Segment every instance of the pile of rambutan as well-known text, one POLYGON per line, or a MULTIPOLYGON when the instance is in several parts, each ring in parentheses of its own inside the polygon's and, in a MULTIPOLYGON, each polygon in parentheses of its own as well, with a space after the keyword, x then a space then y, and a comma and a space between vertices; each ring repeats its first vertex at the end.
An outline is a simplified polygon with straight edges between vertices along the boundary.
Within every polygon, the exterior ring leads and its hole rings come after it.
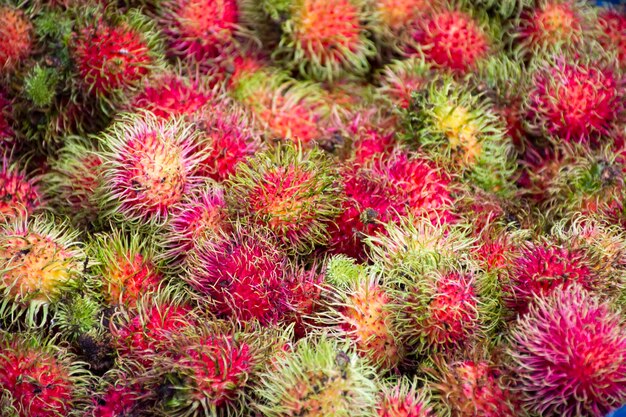
POLYGON ((626 6, 571 0, 0 0, 0 417, 605 417, 626 404, 626 6))

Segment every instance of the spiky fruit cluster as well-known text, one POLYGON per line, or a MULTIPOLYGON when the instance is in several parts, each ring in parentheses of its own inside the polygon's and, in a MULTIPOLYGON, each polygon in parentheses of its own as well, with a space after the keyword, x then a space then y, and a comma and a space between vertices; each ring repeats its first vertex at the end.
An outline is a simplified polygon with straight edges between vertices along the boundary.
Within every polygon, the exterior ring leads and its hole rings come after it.
POLYGON ((626 341, 623 318, 602 301, 591 295, 578 285, 573 285, 569 289, 555 293, 545 298, 538 298, 527 315, 519 320, 511 335, 511 347, 509 353, 513 363, 513 369, 517 374, 516 380, 525 408, 529 411, 545 415, 560 415, 566 417, 585 415, 603 416, 626 401, 625 376, 626 341))
POLYGON ((330 159, 317 148, 307 151, 296 145, 286 144, 258 154, 245 165, 240 165, 236 172, 229 182, 228 201, 247 222, 270 229, 287 249, 300 253, 309 253, 317 244, 325 244, 328 239, 327 226, 339 212, 339 206, 337 178, 332 168, 330 159))
POLYGON ((491 47, 491 42, 486 31, 476 19, 469 14, 459 10, 445 10, 434 14, 423 21, 413 35, 416 50, 423 55, 428 63, 456 74, 463 75, 476 68, 479 62, 487 57, 491 47))
POLYGON ((195 171, 201 157, 197 150, 196 137, 190 126, 179 119, 163 120, 149 113, 135 115, 125 115, 102 134, 102 183, 103 200, 106 205, 106 216, 118 220, 134 223, 145 222, 161 224, 166 221, 174 206, 181 201, 183 196, 189 193, 195 181, 195 171))
POLYGON ((507 290, 507 305, 518 313, 525 313, 537 296, 544 296, 561 291, 574 284, 579 284, 587 290, 597 290, 602 287, 602 280, 594 266, 594 260, 589 252, 580 248, 570 248, 566 246, 548 242, 542 243, 538 242, 524 247, 514 261, 507 290))
POLYGON ((397 322, 402 324, 398 328, 399 335, 417 352, 423 354, 462 347, 481 332, 481 324, 479 310, 481 306, 481 302, 478 297, 474 277, 466 273, 451 270, 447 271, 429 273, 424 276, 413 276, 410 271, 405 272, 407 277, 400 280, 406 289, 399 295, 401 298, 395 310, 397 322))
POLYGON ((234 0, 169 0, 161 4, 161 17, 159 22, 168 41, 170 50, 173 54, 202 64, 208 59, 217 57, 226 47, 233 43, 239 21, 238 3, 234 0))
POLYGON ((95 237, 89 255, 95 264, 90 270, 106 302, 111 305, 122 304, 133 306, 142 295, 155 291, 162 280, 162 276, 155 264, 155 252, 147 241, 146 237, 136 233, 126 231, 122 229, 115 229, 109 234, 103 234, 95 237))
POLYGON ((133 98, 128 110, 143 109, 152 112, 157 116, 163 118, 186 116, 192 115, 208 104, 211 99, 211 94, 207 91, 197 82, 192 82, 187 78, 173 74, 166 73, 145 82, 144 88, 133 98))
POLYGON ((623 117, 624 107, 621 98, 623 94, 623 80, 619 74, 610 69, 588 64, 578 64, 566 62, 561 59, 551 65, 539 69, 534 77, 533 86, 527 101, 528 115, 531 129, 564 141, 585 142, 597 140, 600 135, 607 134, 613 125, 623 117))
POLYGON ((5 157, 2 161, 2 167, 0 170, 0 215, 5 216, 27 215, 31 214, 43 205, 43 201, 37 180, 28 178, 24 172, 20 171, 16 165, 10 163, 5 157))
POLYGON ((621 68, 626 68, 626 16, 617 10, 608 9, 599 13, 598 19, 598 23, 602 31, 601 35, 598 35, 599 41, 604 48, 617 54, 617 58, 621 68))
POLYGON ((4 73, 12 70, 31 53, 33 46, 33 31, 32 24, 21 10, 8 6, 0 6, 0 46, 0 71, 4 73))
POLYGON ((73 284, 82 267, 83 251, 76 240, 78 235, 65 224, 56 222, 54 218, 47 216, 39 216, 30 218, 18 217, 3 224, 0 233, 0 286, 4 300, 0 309, 0 315, 4 318, 14 318, 22 312, 27 311, 27 324, 34 324, 39 320, 45 320, 49 305, 57 302, 63 291, 73 284), (43 317, 36 317, 40 309, 44 312, 43 317))
POLYGON ((361 274, 354 280, 343 285, 337 285, 328 289, 330 302, 328 311, 325 315, 323 322, 334 326, 338 332, 353 340, 356 349, 360 355, 369 358, 373 364, 384 370, 393 369, 399 364, 403 356, 401 341, 396 338, 393 320, 393 303, 387 290, 382 286, 380 273, 373 270, 367 273, 361 274))
POLYGON ((332 0, 328 1, 310 0, 298 0, 291 3, 289 10, 289 18, 282 24, 283 34, 279 45, 274 53, 274 57, 289 67, 300 71, 303 75, 320 80, 333 80, 347 73, 361 74, 366 72, 369 68, 368 58, 375 54, 375 46, 366 36, 364 8, 364 3, 360 0, 332 0))
POLYGON ((376 408, 378 413, 378 417, 432 417, 434 414, 424 398, 424 395, 418 392, 414 383, 410 383, 407 379, 404 378, 396 383, 382 388, 376 408))
POLYGON ((273 417, 288 415, 299 415, 305 417, 321 416, 356 417, 370 416, 374 410, 376 387, 372 380, 373 370, 355 353, 350 350, 347 344, 338 342, 325 336, 319 336, 316 338, 310 337, 299 341, 292 351, 287 352, 277 358, 273 367, 259 376, 260 386, 257 392, 259 399, 257 407, 264 416, 273 417))
POLYGON ((429 64, 419 57, 411 57, 407 59, 395 61, 385 67, 382 71, 379 92, 385 100, 401 109, 408 109, 413 92, 419 91, 428 84, 429 77, 431 74, 431 69, 429 64))
POLYGON ((435 398, 439 399, 442 404, 441 408, 447 411, 451 416, 466 417, 512 417, 516 415, 516 395, 506 384, 504 372, 487 360, 465 360, 442 365, 432 384, 433 393, 435 398))
POLYGON ((152 24, 148 22, 146 18, 136 11, 130 11, 119 22, 111 21, 101 16, 87 22, 76 33, 72 41, 71 50, 81 82, 82 89, 87 93, 101 98, 109 102, 117 93, 133 91, 158 63, 158 53, 159 43, 154 36, 152 24))
POLYGON ((489 101, 485 98, 472 93, 448 77, 430 82, 425 92, 414 96, 406 116, 407 130, 404 136, 406 141, 430 154, 433 158, 441 160, 445 167, 469 177, 473 183, 487 191, 504 194, 510 193, 512 185, 510 178, 514 169, 512 158, 512 146, 505 133, 505 129, 489 101))
POLYGON ((67 353, 51 345, 39 341, 35 336, 26 334, 20 335, 11 335, 0 332, 0 386, 5 397, 2 412, 15 417, 53 417, 61 415, 69 415, 73 408, 80 406, 80 399, 81 385, 85 382, 84 374, 72 360, 67 353))

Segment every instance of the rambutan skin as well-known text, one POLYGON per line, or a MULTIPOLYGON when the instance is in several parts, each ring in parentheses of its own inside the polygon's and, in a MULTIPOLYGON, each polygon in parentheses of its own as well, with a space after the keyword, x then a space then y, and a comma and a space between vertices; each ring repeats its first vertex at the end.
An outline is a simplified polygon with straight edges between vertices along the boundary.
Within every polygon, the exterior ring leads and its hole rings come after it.
POLYGON ((120 384, 118 385, 111 385, 102 396, 95 400, 94 398, 95 406, 91 413, 92 417, 121 417, 132 411, 137 401, 138 393, 131 387, 120 384))
POLYGON ((24 59, 29 55, 33 46, 33 30, 32 25, 22 11, 8 6, 0 6, 0 70, 4 72, 12 70, 24 59))
POLYGON ((0 214, 5 216, 26 215, 32 214, 35 211, 43 206, 43 197, 36 179, 30 179, 14 165, 5 158, 2 161, 2 167, 0 171, 0 214))
POLYGON ((621 99, 624 91, 624 82, 618 74, 609 69, 599 68, 590 65, 565 63, 561 61, 550 67, 539 70, 534 78, 534 86, 529 95, 527 105, 530 128, 564 141, 581 142, 592 142, 599 136, 607 133, 615 123, 623 117, 624 105, 621 99))
POLYGON ((527 315, 519 320, 511 335, 511 346, 509 352, 516 375, 516 383, 526 410, 543 415, 556 415, 571 417, 584 415, 603 416, 626 401, 626 339, 623 319, 606 304, 593 296, 576 284, 567 289, 536 300, 527 315))
POLYGON ((411 384, 407 379, 404 378, 392 386, 386 386, 380 391, 378 404, 376 405, 378 417, 434 417, 434 412, 428 405, 422 394, 418 393, 414 383, 411 384))
POLYGON ((626 68, 626 16, 617 10, 607 9, 600 12, 598 18, 598 23, 602 31, 602 32, 598 37, 600 42, 604 48, 617 54, 617 58, 621 68, 626 68))

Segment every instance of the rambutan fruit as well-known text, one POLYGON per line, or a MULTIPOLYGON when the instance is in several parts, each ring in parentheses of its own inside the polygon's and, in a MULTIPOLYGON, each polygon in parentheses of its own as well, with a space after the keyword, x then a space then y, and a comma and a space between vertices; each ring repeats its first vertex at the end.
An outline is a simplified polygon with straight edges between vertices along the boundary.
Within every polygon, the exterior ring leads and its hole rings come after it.
POLYGON ((259 132, 246 112, 234 103, 225 101, 216 105, 212 105, 199 112, 190 119, 195 122, 200 134, 198 141, 205 154, 198 167, 199 175, 208 177, 216 181, 224 181, 234 173, 240 163, 244 163, 252 156, 263 148, 259 132))
POLYGON ((118 383, 107 385, 106 390, 94 400, 93 409, 89 410, 89 417, 121 417, 132 414, 135 410, 139 401, 139 394, 138 390, 128 383, 118 383))
POLYGON ((440 6, 441 2, 438 0, 434 1, 418 0, 375 0, 372 5, 373 25, 373 30, 378 36, 383 44, 390 44, 395 47, 402 46, 402 37, 413 28, 423 19, 440 6))
POLYGON ((355 164, 362 165, 366 165, 377 159, 382 158, 392 151, 395 140, 394 133, 392 132, 374 128, 363 128, 356 132, 355 136, 352 143, 352 160, 355 164))
POLYGON ((377 91, 383 98, 397 108, 402 109, 408 109, 410 104, 413 93, 422 90, 427 84, 432 75, 430 65, 419 57, 411 57, 404 60, 395 61, 384 67, 380 75, 380 86, 377 91))
POLYGON ((464 3, 472 7, 482 9, 495 14, 504 19, 509 19, 518 17, 521 12, 534 4, 534 0, 464 0, 464 3))
POLYGON ((515 167, 513 159, 514 150, 510 139, 506 137, 505 127, 495 112, 491 102, 483 96, 472 93, 447 76, 430 83, 425 92, 414 96, 406 116, 406 131, 403 136, 407 142, 417 146, 438 161, 451 172, 462 174, 477 186, 487 191, 505 195, 511 192, 513 187, 511 180, 515 167))
POLYGON ((102 201, 106 209, 103 215, 123 222, 138 223, 164 224, 171 213, 173 206, 180 202, 184 195, 188 194, 196 181, 195 172, 202 156, 197 150, 196 133, 180 119, 163 120, 149 113, 137 115, 126 114, 100 135, 103 151, 99 154, 103 161, 102 168, 102 201))
POLYGON ((12 103, 0 89, 0 150, 3 154, 7 152, 16 145, 17 139, 15 136, 15 132, 12 126, 13 122, 12 113, 12 103))
POLYGON ((363 271, 364 266, 357 263, 357 260, 341 254, 337 255, 334 255, 329 258, 326 264, 325 277, 324 281, 328 284, 335 287, 345 287, 350 285, 355 282, 358 282, 360 276, 363 271))
POLYGON ((255 320, 264 325, 274 324, 283 319, 290 308, 289 302, 290 290, 285 283, 290 267, 288 257, 277 246, 272 236, 263 229, 245 228, 237 224, 231 233, 217 236, 196 245, 195 251, 188 255, 188 270, 185 278, 194 290, 203 296, 210 295, 213 311, 220 316, 234 318, 240 321, 250 321, 255 320))
POLYGON ((19 215, 26 216, 43 207, 44 203, 41 192, 38 178, 28 178, 27 174, 18 167, 16 163, 11 163, 5 156, 2 160, 2 166, 0 170, 0 215, 6 218, 19 215))
POLYGON ((530 305, 540 296, 544 296, 561 291, 575 283, 580 285, 587 290, 596 290, 602 285, 601 278, 594 269, 591 254, 581 248, 572 248, 553 242, 543 242, 529 243, 521 249, 519 255, 513 260, 512 269, 509 275, 510 280, 505 289, 507 305, 516 312, 522 314, 526 313, 530 305))
POLYGON ((433 403, 438 405, 443 414, 455 417, 512 417, 518 415, 516 394, 508 386, 507 376, 505 371, 488 360, 475 360, 468 359, 457 361, 447 362, 439 360, 438 366, 430 386, 434 399, 433 403))
POLYGON ((282 63, 289 69, 298 70, 303 76, 318 80, 334 80, 345 74, 363 74, 369 70, 368 58, 376 54, 376 50, 372 41, 367 38, 366 29, 363 23, 367 21, 364 2, 360 0, 332 0, 328 1, 310 0, 297 0, 290 4, 288 17, 282 25, 283 36, 273 55, 275 59, 282 63))
POLYGON ((164 279, 155 261, 155 249, 151 247, 148 237, 135 232, 129 232, 123 228, 121 229, 114 228, 111 233, 95 235, 88 252, 90 258, 94 263, 90 270, 94 284, 101 292, 106 303, 113 305, 121 304, 133 306, 141 296, 155 291, 164 279))
POLYGON ((103 311, 103 307, 97 299, 90 294, 83 293, 79 291, 72 291, 72 294, 64 294, 62 300, 59 304, 55 313, 54 322, 54 327, 63 338, 71 342, 75 342, 83 335, 88 334, 94 336, 98 336, 103 333, 104 329, 102 325, 103 311))
POLYGON ((544 54, 565 49, 574 50, 583 44, 585 35, 591 28, 593 24, 593 13, 589 5, 577 0, 540 0, 536 7, 528 9, 521 16, 516 35, 523 51, 529 54, 544 54))
POLYGON ((32 52, 34 40, 32 24, 21 10, 7 5, 0 7, 0 46, 0 69, 4 74, 12 71, 32 52))
POLYGON ((354 280, 343 285, 330 286, 325 288, 327 303, 327 308, 319 317, 320 323, 332 326, 332 330, 342 337, 352 340, 359 355, 368 358, 372 364, 383 371, 390 370, 396 368, 402 359, 404 354, 402 345, 395 335, 392 310, 393 303, 389 294, 383 285, 381 274, 373 267, 362 273, 354 280))
POLYGON ((624 79, 609 67, 596 64, 572 63, 561 57, 551 64, 543 65, 536 70, 533 81, 533 85, 526 102, 528 129, 539 134, 547 135, 559 140, 570 142, 594 142, 609 131, 612 126, 624 118, 624 105, 621 99, 624 91, 624 79))
POLYGON ((239 20, 239 8, 236 0, 169 0, 161 2, 159 22, 169 45, 169 49, 172 54, 193 62, 203 64, 209 59, 216 57, 235 41, 235 37, 239 20))
POLYGON ((231 231, 223 188, 215 183, 209 183, 196 188, 179 203, 174 207, 171 218, 166 226, 166 233, 164 244, 164 253, 160 256, 172 264, 179 264, 186 258, 187 254, 195 249, 199 243, 214 237, 231 231))
POLYGON ((158 293, 144 296, 139 299, 134 309, 120 309, 110 320, 111 339, 121 360, 136 362, 148 368, 153 364, 155 357, 151 355, 163 356, 169 347, 170 335, 182 333, 189 327, 197 324, 197 320, 190 305, 186 301, 185 289, 174 287, 160 289, 158 293))
MULTIPOLYGON (((85 93, 99 98, 105 104, 115 104, 119 97, 138 88, 142 80, 161 64, 162 48, 153 23, 135 9, 131 9, 124 15, 117 15, 113 18, 109 16, 105 16, 97 10, 94 17, 86 18, 80 25, 71 42, 70 50, 80 81, 81 88, 85 93)), ((108 111, 105 105, 103 110, 108 111)))
POLYGON ((63 349, 42 341, 32 334, 12 334, 0 333, 0 381, 2 414, 19 417, 54 417, 62 415, 67 416, 77 408, 81 407, 86 393, 85 389, 90 379, 86 370, 82 369, 70 354, 63 349))
POLYGON ((141 109, 149 111, 153 113, 158 117, 164 118, 186 116, 191 116, 208 104, 212 98, 211 93, 202 86, 200 82, 193 82, 188 78, 171 73, 166 73, 153 77, 144 82, 144 88, 134 96, 129 106, 129 111, 135 111, 141 109))
POLYGON ((593 416, 602 416, 626 402, 626 336, 623 319, 619 312, 612 310, 608 304, 590 294, 577 284, 570 288, 536 299, 528 314, 520 318, 511 333, 509 353, 515 375, 516 388, 520 394, 524 410, 542 415, 555 415, 570 417, 586 415, 593 416))
POLYGON ((376 408, 378 417, 432 417, 435 415, 430 408, 423 392, 419 392, 414 381, 412 384, 408 379, 403 378, 393 384, 386 384, 381 390, 376 408))
POLYGON ((274 233, 287 250, 299 253, 310 253, 316 245, 324 245, 328 240, 328 224, 338 215, 341 196, 336 174, 331 165, 332 161, 318 147, 305 152, 299 145, 281 144, 275 148, 257 154, 246 164, 241 164, 228 182, 227 200, 244 221, 268 228, 274 233))
POLYGON ((274 366, 259 376, 259 386, 256 390, 258 401, 255 408, 268 417, 276 417, 288 415, 299 415, 305 417, 321 416, 352 417, 365 417, 373 414, 376 397, 376 387, 373 381, 374 370, 350 348, 348 343, 337 341, 323 335, 302 339, 297 342, 294 349, 276 358, 274 366))
POLYGON ((68 137, 64 146, 58 153, 58 158, 51 163, 50 170, 42 176, 42 183, 46 198, 58 212, 68 216, 77 224, 93 224, 98 215, 99 209, 96 193, 101 180, 102 157, 96 153, 95 147, 88 141, 79 137, 68 137))
POLYGON ((77 240, 78 233, 70 229, 66 223, 58 222, 53 218, 46 216, 38 216, 27 218, 20 216, 2 224, 0 231, 0 287, 4 301, 0 305, 0 318, 14 320, 24 312, 27 325, 32 326, 46 321, 48 311, 65 291, 75 283, 77 276, 81 271, 84 254, 77 240))
POLYGON ((478 336, 482 330, 480 309, 481 303, 476 290, 476 277, 469 273, 448 269, 450 270, 434 270, 423 274, 409 270, 404 271, 404 277, 397 278, 398 282, 391 285, 403 289, 394 291, 393 297, 397 304, 393 310, 395 315, 393 319, 397 324, 398 337, 409 345, 415 353, 422 355, 461 348, 478 336))
POLYGON ((618 62, 619 62, 622 69, 626 68, 626 15, 618 10, 607 8, 599 13, 598 21, 601 31, 598 37, 600 44, 608 51, 616 53, 618 62))
POLYGON ((424 56, 426 62, 443 70, 459 75, 464 75, 475 69, 479 62, 487 57, 494 45, 484 24, 470 14, 460 10, 444 10, 434 13, 421 21, 412 35, 411 49, 424 56))

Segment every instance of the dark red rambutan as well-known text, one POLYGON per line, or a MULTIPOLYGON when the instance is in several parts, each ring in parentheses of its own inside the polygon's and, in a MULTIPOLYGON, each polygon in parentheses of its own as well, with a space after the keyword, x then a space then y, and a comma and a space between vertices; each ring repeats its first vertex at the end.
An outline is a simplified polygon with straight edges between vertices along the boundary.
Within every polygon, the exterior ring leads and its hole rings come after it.
POLYGON ((204 155, 198 166, 198 174, 218 181, 222 181, 230 177, 236 170, 239 164, 245 162, 263 147, 259 133, 245 112, 236 108, 235 104, 225 102, 207 108, 197 114, 192 118, 200 131, 199 146, 203 151, 204 155), (223 109, 228 106, 228 110, 223 109))
POLYGON ((524 410, 540 415, 557 415, 565 417, 592 416, 603 416, 626 402, 626 331, 623 318, 619 312, 612 310, 606 302, 593 296, 577 284, 567 289, 553 292, 550 296, 537 298, 527 314, 519 319, 511 335, 509 353, 515 378, 515 388, 519 390, 524 410))
POLYGON ((211 94, 203 89, 199 84, 191 81, 183 77, 167 73, 154 78, 146 82, 143 90, 134 97, 129 107, 129 111, 134 111, 138 109, 148 110, 157 116, 163 118, 182 116, 190 116, 197 112, 211 100, 211 94))
POLYGON ((211 296, 214 311, 222 316, 235 318, 241 321, 257 320, 263 324, 272 324, 282 319, 288 308, 289 290, 285 285, 285 275, 289 265, 288 257, 277 248, 276 244, 266 232, 252 228, 247 230, 238 225, 230 235, 224 235, 202 242, 188 258, 189 265, 186 280, 199 294, 211 296))
POLYGON ((0 89, 0 153, 6 154, 16 143, 15 133, 12 126, 12 105, 0 89))
POLYGON ((554 65, 539 70, 534 77, 533 87, 529 95, 527 105, 530 128, 539 132, 565 141, 580 142, 589 142, 608 132, 615 122, 619 121, 622 116, 624 105, 621 99, 623 92, 623 81, 619 75, 610 69, 590 65, 566 63, 561 60, 554 65))
POLYGON ((21 417, 55 417, 61 415, 68 415, 76 407, 81 407, 78 403, 81 383, 85 381, 84 371, 78 369, 78 365, 73 364, 68 354, 60 349, 50 345, 43 345, 32 336, 24 335, 12 337, 6 334, 0 334, 0 387, 3 391, 1 397, 2 412, 12 416, 21 417))
POLYGON ((5 156, 2 161, 2 167, 0 171, 0 214, 4 216, 26 215, 31 214, 38 209, 42 207, 43 201, 39 188, 37 179, 29 179, 24 171, 19 170, 15 164, 11 164, 5 156))
POLYGON ((599 41, 606 50, 616 53, 621 68, 626 68, 626 15, 617 10, 609 9, 605 9, 599 13, 598 22, 601 32, 599 35, 599 41))
POLYGON ((24 59, 28 56, 31 51, 33 42, 33 30, 32 25, 22 11, 12 7, 6 6, 0 6, 0 71, 7 72, 12 70, 24 59))
POLYGON ((233 0, 168 0, 160 5, 161 10, 160 17, 160 24, 167 39, 170 50, 174 55, 200 63, 204 63, 208 59, 215 57, 234 41, 237 26, 239 19, 239 13, 237 1, 233 0))
POLYGON ((81 28, 75 35, 72 41, 71 51, 84 92, 101 97, 110 98, 116 91, 127 91, 138 86, 142 79, 149 74, 151 70, 156 64, 156 59, 153 52, 154 42, 146 32, 148 25, 138 12, 129 13, 129 20, 116 23, 111 23, 102 18, 98 18, 81 28))
POLYGON ((457 362, 441 364, 432 384, 433 394, 441 403, 443 409, 447 411, 451 417, 513 417, 518 415, 515 408, 516 396, 506 385, 504 372, 486 360, 475 361, 471 360, 465 360, 457 362))
POLYGON ((425 19, 413 35, 416 50, 423 54, 427 62, 443 69, 451 71, 457 74, 465 74, 475 68, 479 61, 487 57, 490 49, 490 39, 477 20, 465 12, 452 10, 439 12, 425 19))
POLYGON ((538 296, 545 296, 562 290, 576 283, 588 290, 596 290, 602 284, 599 276, 595 270, 589 253, 582 249, 572 248, 562 245, 546 242, 529 244, 521 249, 519 254, 512 262, 510 277, 506 290, 505 300, 511 309, 518 313, 523 314, 527 312, 529 307, 538 296))
POLYGON ((386 386, 381 390, 376 408, 378 417, 433 417, 434 414, 424 398, 424 395, 416 390, 415 383, 409 383, 407 379, 403 379, 391 386, 386 386))

